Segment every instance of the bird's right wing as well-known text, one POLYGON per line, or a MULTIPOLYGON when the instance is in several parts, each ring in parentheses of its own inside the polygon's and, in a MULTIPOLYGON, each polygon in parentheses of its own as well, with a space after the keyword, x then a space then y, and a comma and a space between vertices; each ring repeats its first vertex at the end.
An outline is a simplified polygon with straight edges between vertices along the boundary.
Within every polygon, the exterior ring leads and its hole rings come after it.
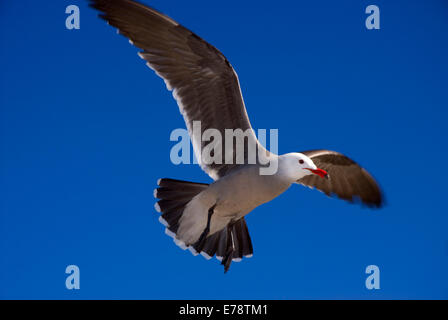
POLYGON ((372 207, 382 207, 384 200, 380 187, 371 175, 354 161, 342 154, 334 151, 324 150, 314 150, 301 152, 313 160, 314 164, 318 167, 328 172, 329 179, 323 179, 315 175, 309 175, 297 181, 300 184, 310 187, 314 187, 329 196, 336 195, 340 198, 352 202, 358 197, 365 205, 372 207))
MULTIPOLYGON (((234 161, 230 164, 225 164, 224 147, 225 129, 240 129, 244 131, 251 129, 247 137, 248 142, 262 148, 252 130, 243 100, 237 75, 229 62, 220 51, 199 37, 170 18, 151 8, 131 0, 91 0, 91 6, 103 13, 99 16, 116 28, 137 47, 144 50, 138 54, 147 61, 147 65, 157 73, 165 82, 168 89, 173 91, 173 95, 178 104, 187 126, 199 164, 215 180, 224 175, 237 166, 234 161), (215 141, 202 141, 202 135, 206 129, 216 129, 221 135, 222 146, 216 148, 213 158, 222 158, 222 163, 215 162, 211 163, 203 161, 201 151, 205 146, 215 141), (201 122, 200 130, 193 132, 193 124, 196 120, 201 122)), ((244 153, 244 163, 248 162, 248 151, 245 146, 244 153)), ((269 153, 263 148, 264 152, 269 153)))

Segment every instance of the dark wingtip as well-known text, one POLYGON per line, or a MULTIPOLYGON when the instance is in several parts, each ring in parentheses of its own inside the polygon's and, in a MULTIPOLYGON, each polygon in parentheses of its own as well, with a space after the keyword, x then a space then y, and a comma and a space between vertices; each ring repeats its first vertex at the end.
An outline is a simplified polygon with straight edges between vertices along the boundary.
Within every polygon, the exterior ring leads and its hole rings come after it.
POLYGON ((362 206, 363 205, 369 208, 370 209, 377 210, 381 209, 385 207, 387 203, 386 204, 385 198, 383 194, 379 195, 378 199, 376 199, 372 201, 363 201, 359 199, 356 201, 354 202, 360 202, 362 206))
POLYGON ((379 201, 376 203, 375 204, 375 208, 373 209, 380 209, 384 208, 387 204, 386 199, 383 193, 382 195, 381 193, 379 201))
POLYGON ((90 7, 98 10, 99 9, 98 6, 99 6, 98 1, 94 0, 88 0, 88 6, 90 7))

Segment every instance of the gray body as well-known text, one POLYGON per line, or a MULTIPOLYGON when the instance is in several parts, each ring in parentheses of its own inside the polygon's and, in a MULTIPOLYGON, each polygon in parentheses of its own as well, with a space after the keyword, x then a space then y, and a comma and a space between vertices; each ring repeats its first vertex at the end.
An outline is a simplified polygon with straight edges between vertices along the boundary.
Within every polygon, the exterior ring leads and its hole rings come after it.
POLYGON ((291 185, 291 181, 280 174, 270 175, 259 175, 259 165, 247 165, 236 170, 216 181, 191 200, 185 208, 184 212, 179 222, 179 229, 176 237, 187 245, 195 243, 199 238, 207 223, 209 209, 214 207, 210 223, 210 230, 208 236, 225 228, 228 224, 241 218, 260 205, 270 201, 288 189, 291 185))

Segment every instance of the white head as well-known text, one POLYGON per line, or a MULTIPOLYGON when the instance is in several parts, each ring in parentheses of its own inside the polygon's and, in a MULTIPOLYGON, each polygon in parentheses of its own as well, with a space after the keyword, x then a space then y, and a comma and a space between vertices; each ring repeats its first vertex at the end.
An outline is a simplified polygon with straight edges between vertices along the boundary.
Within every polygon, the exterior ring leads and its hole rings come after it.
POLYGON ((310 158, 305 155, 301 153, 290 153, 279 156, 279 173, 287 178, 292 182, 296 182, 300 179, 308 175, 316 174, 322 178, 328 178, 328 175, 326 171, 318 168, 310 158))

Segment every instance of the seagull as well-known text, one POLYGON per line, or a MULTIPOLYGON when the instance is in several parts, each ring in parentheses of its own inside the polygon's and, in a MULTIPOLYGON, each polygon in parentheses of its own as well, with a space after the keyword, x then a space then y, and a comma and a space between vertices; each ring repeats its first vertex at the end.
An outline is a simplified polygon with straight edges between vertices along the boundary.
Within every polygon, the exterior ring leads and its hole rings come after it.
MULTIPOLYGON (((157 180, 158 188, 153 192, 156 199, 155 210, 160 213, 159 220, 165 227, 165 233, 172 237, 175 243, 183 249, 188 249, 195 255, 200 254, 210 260, 214 255, 224 267, 224 272, 228 271, 232 261, 236 262, 253 255, 253 247, 246 222, 245 216, 259 206, 270 201, 287 190, 293 184, 300 184, 320 191, 329 196, 335 196, 350 202, 357 202, 372 208, 380 208, 385 201, 379 185, 365 169, 343 154, 328 150, 313 150, 277 155, 264 149, 252 129, 244 103, 237 74, 225 56, 213 46, 169 17, 150 7, 131 0, 90 0, 90 6, 101 12, 99 17, 105 20, 121 34, 128 38, 130 43, 142 50, 138 54, 156 74, 162 78, 176 100, 187 127, 199 165, 214 181, 210 184, 191 182, 165 178, 157 180), (248 131, 247 144, 256 145, 260 151, 255 161, 249 162, 251 153, 247 147, 243 148, 242 161, 203 161, 200 151, 212 142, 202 139, 202 134, 208 129, 218 130, 224 138, 226 129, 248 131), (276 161, 277 169, 274 174, 261 174, 261 168, 266 167, 267 162, 276 161), (193 134, 194 121, 201 121, 200 134, 193 134)), ((218 153, 228 152, 218 149, 218 153)))

